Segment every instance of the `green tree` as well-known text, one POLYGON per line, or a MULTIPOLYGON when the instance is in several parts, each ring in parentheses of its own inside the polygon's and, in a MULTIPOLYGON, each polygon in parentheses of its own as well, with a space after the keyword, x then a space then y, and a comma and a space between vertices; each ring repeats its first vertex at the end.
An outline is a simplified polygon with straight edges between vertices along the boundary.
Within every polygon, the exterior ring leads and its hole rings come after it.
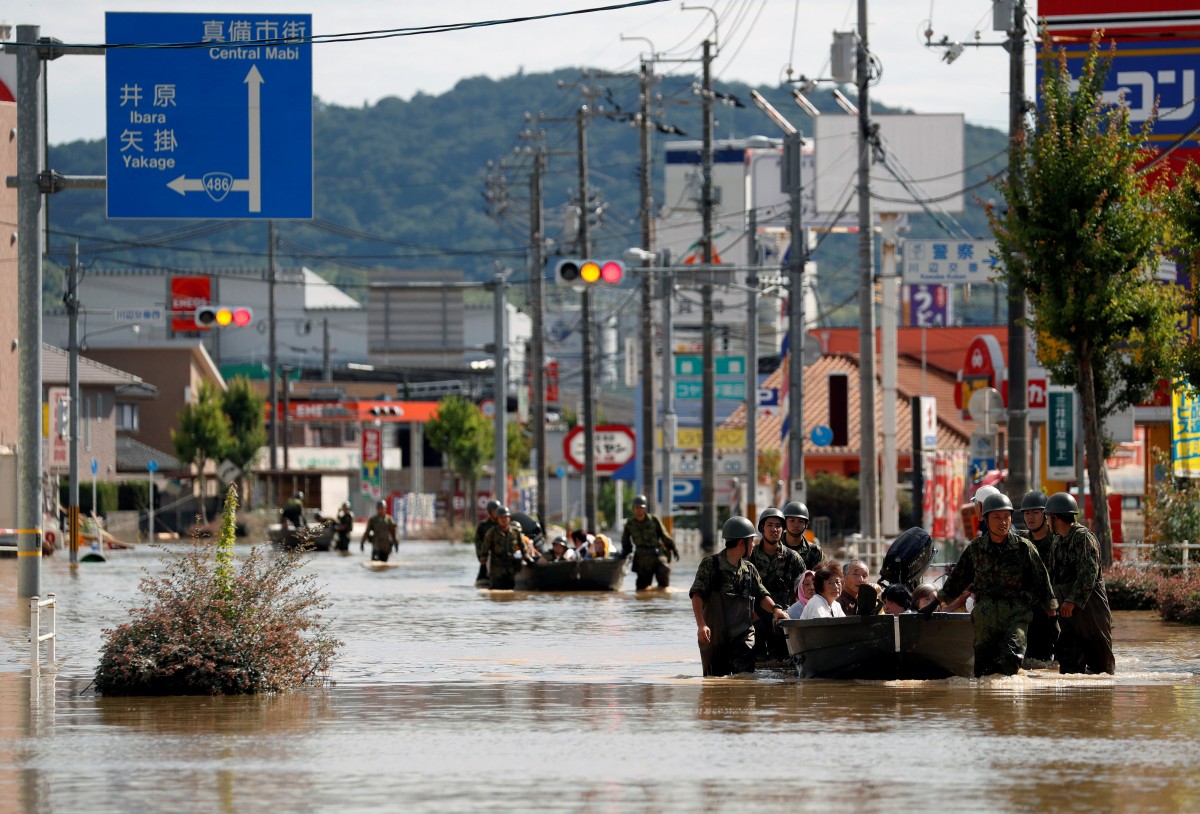
POLYGON ((1031 326, 1039 338, 1039 355, 1055 383, 1074 386, 1080 394, 1087 467, 1094 509, 1094 527, 1106 565, 1112 557, 1103 419, 1147 398, 1159 380, 1170 375, 1176 344, 1177 292, 1155 280, 1158 252, 1165 228, 1164 187, 1138 171, 1149 157, 1142 144, 1147 132, 1130 132, 1128 107, 1106 103, 1102 87, 1112 59, 1100 54, 1098 37, 1094 37, 1076 86, 1068 71, 1065 54, 1047 49, 1035 127, 1027 139, 1013 147, 1024 182, 1005 181, 1006 213, 990 213, 1007 283, 1023 286, 1032 307, 1031 326))
POLYGON ((229 420, 230 440, 223 453, 225 457, 242 470, 243 476, 239 478, 239 494, 242 493, 242 482, 254 458, 267 441, 264 411, 265 399, 253 389, 249 379, 243 376, 236 376, 227 382, 227 388, 222 397, 222 409, 229 420))
MULTIPOLYGON (((1200 166, 1194 163, 1188 163, 1169 196, 1169 211, 1172 218, 1169 245, 1179 253, 1182 264, 1188 269, 1191 284, 1186 296, 1186 313, 1193 320, 1200 318, 1200 166)), ((1200 387, 1200 345, 1189 331, 1188 338, 1181 350, 1180 375, 1186 379, 1194 389, 1200 387)))
POLYGON ((531 438, 525 427, 518 421, 510 421, 507 426, 506 437, 507 451, 506 462, 508 471, 510 475, 514 474, 530 465, 532 444, 531 438))
POLYGON ((203 522, 208 523, 205 502, 207 482, 205 468, 206 462, 224 454, 230 443, 230 422, 222 407, 222 395, 218 388, 210 382, 203 382, 200 387, 197 401, 184 407, 178 415, 179 428, 171 433, 172 440, 177 457, 196 466, 198 471, 201 512, 203 522))
POLYGON ((426 424, 425 432, 431 446, 446 456, 450 469, 467 483, 468 503, 473 501, 479 476, 482 474, 484 465, 493 454, 494 436, 492 426, 474 403, 464 397, 451 395, 441 399, 438 405, 437 416, 426 424))

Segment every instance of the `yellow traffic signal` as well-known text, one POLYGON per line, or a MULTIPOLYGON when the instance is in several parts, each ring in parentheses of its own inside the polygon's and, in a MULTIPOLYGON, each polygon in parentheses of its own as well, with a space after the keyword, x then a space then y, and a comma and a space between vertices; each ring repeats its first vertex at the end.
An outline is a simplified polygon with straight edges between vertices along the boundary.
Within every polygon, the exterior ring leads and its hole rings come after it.
POLYGON ((561 285, 568 285, 582 288, 598 284, 617 286, 621 284, 625 273, 625 266, 623 262, 616 260, 582 259, 562 259, 557 262, 554 269, 554 283, 561 285))

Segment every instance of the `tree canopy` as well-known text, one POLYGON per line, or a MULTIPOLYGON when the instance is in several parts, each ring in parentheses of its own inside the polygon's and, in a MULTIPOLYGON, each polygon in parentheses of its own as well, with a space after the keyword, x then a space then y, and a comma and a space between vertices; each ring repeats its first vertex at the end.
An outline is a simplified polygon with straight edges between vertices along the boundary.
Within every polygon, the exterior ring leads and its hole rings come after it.
POLYGON ((206 463, 223 455, 230 445, 230 421, 222 406, 222 394, 215 384, 206 381, 200 385, 197 402, 185 405, 178 415, 178 429, 172 431, 171 435, 176 455, 181 459, 197 466, 200 487, 202 520, 207 523, 205 502, 207 479, 205 468, 206 463))

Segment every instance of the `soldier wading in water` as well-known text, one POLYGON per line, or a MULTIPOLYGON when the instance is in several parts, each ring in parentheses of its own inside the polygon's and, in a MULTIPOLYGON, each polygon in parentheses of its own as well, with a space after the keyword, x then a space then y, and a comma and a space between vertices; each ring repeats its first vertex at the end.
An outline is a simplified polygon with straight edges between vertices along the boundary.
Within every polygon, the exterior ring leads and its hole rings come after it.
POLYGON ((490 589, 512 589, 515 585, 515 576, 523 564, 524 547, 520 524, 511 521, 511 511, 505 506, 501 505, 496 509, 497 523, 486 532, 483 542, 483 550, 487 558, 487 576, 490 589))
POLYGON ((1045 507, 1055 534, 1050 564, 1051 578, 1055 593, 1060 602, 1061 630, 1057 648, 1060 673, 1115 673, 1115 665, 1111 633, 1112 619, 1101 569, 1098 543, 1092 532, 1077 522, 1078 504, 1074 497, 1064 492, 1050 497, 1045 507))
MULTIPOLYGON (((1018 536, 1011 528, 1013 506, 1006 495, 998 493, 987 497, 982 506, 983 532, 967 546, 937 597, 944 603, 951 602, 971 587, 977 600, 972 613, 974 628, 974 672, 977 677, 993 673, 1013 675, 1019 671, 1026 648, 1027 629, 1036 605, 1046 615, 1053 616, 1057 606, 1047 572, 1032 543, 1018 536)), ((920 611, 931 614, 938 603, 931 602, 920 611)))
POLYGON ((678 562, 679 556, 674 540, 666 533, 660 520, 647 512, 648 501, 644 495, 636 495, 632 501, 634 517, 625 524, 622 537, 622 557, 628 557, 632 550, 633 556, 632 570, 636 573, 636 590, 646 590, 656 578, 659 588, 668 588, 671 570, 669 564, 671 556, 678 562))
MULTIPOLYGON (((759 514, 758 531, 762 538, 761 544, 755 547, 749 558, 777 606, 789 608, 795 600, 795 586, 805 570, 801 557, 781 543, 784 524, 783 512, 771 506, 759 514)), ((777 659, 787 659, 788 653, 785 637, 771 619, 760 614, 755 622, 756 656, 777 659)))
POLYGON ((755 607, 776 621, 788 618, 786 609, 776 604, 760 579, 758 572, 748 560, 757 536, 754 524, 744 517, 733 516, 723 524, 722 533, 725 543, 724 550, 702 559, 689 593, 696 623, 704 676, 721 676, 742 672, 753 672, 755 668, 754 647, 755 635, 752 617, 755 607))

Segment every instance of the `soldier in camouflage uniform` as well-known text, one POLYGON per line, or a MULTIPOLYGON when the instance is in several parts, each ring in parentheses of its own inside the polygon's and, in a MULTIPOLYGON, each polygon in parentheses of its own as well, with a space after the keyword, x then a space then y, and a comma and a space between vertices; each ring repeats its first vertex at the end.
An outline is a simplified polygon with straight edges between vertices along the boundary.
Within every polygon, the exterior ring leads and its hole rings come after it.
POLYGON ((524 546, 519 523, 512 522, 510 510, 501 504, 497 510, 497 524, 486 532, 482 548, 487 557, 489 587, 493 589, 513 589, 515 582, 515 576, 525 560, 516 556, 519 553, 524 555, 524 546))
MULTIPOLYGON (((1006 495, 999 493, 988 497, 983 504, 983 522, 986 530, 968 545, 938 595, 941 602, 948 603, 957 598, 969 587, 974 590, 976 601, 972 614, 974 626, 974 670, 976 677, 994 673, 1009 675, 1017 674, 1025 653, 1028 626, 1036 605, 1044 614, 1053 615, 1057 606, 1047 572, 1033 545, 1011 530, 1012 505, 1006 495)), ((936 604, 932 602, 921 611, 930 613, 936 604)))
MULTIPOLYGON (((750 561, 755 567, 776 605, 787 608, 795 601, 795 585, 805 569, 800 556, 783 545, 781 541, 784 525, 783 513, 779 509, 771 507, 764 510, 759 516, 758 531, 762 537, 761 544, 755 547, 750 556, 750 561)), ((770 618, 759 616, 755 622, 756 645, 755 656, 782 659, 788 658, 786 638, 770 618)))
POLYGON ((726 521, 721 531, 726 543, 722 551, 702 559, 689 593, 696 623, 704 676, 721 676, 739 672, 753 672, 755 668, 754 650, 755 634, 751 616, 756 608, 776 620, 787 619, 787 611, 775 603, 748 557, 753 548, 756 535, 754 526, 747 518, 735 516, 726 521))
POLYGON ((1098 543, 1092 532, 1077 522, 1078 506, 1076 500, 1068 493, 1057 493, 1047 501, 1046 512, 1050 517, 1055 539, 1050 558, 1050 575, 1055 594, 1060 603, 1061 631, 1057 649, 1060 673, 1115 673, 1115 660, 1112 648, 1112 619, 1101 569, 1098 543))
POLYGON ((647 511, 648 501, 644 495, 636 495, 632 502, 634 517, 625 524, 622 537, 622 557, 627 557, 633 552, 632 570, 636 573, 636 590, 645 590, 656 579, 660 588, 668 587, 671 570, 669 564, 671 556, 678 562, 679 556, 674 540, 668 535, 659 519, 647 511))
POLYGON ((486 505, 487 514, 484 520, 477 525, 475 536, 475 546, 477 558, 481 564, 477 576, 477 582, 488 580, 487 559, 487 553, 484 547, 484 540, 488 531, 497 526, 497 511, 501 505, 500 501, 491 498, 486 505))
POLYGON ((785 531, 782 542, 790 550, 798 554, 806 570, 814 570, 822 559, 822 552, 819 542, 808 529, 810 520, 808 508, 805 504, 797 501, 792 501, 784 505, 783 513, 785 520, 785 531))
MULTIPOLYGON (((1026 529, 1019 532, 1022 537, 1030 541, 1036 549, 1045 567, 1049 570, 1051 548, 1055 539, 1045 514, 1047 496, 1041 491, 1031 491, 1022 497, 1020 508, 1026 529)), ((1059 626, 1057 618, 1048 617, 1040 613, 1035 609, 1029 626, 1026 657, 1047 663, 1053 659, 1054 646, 1059 636, 1059 626)))

